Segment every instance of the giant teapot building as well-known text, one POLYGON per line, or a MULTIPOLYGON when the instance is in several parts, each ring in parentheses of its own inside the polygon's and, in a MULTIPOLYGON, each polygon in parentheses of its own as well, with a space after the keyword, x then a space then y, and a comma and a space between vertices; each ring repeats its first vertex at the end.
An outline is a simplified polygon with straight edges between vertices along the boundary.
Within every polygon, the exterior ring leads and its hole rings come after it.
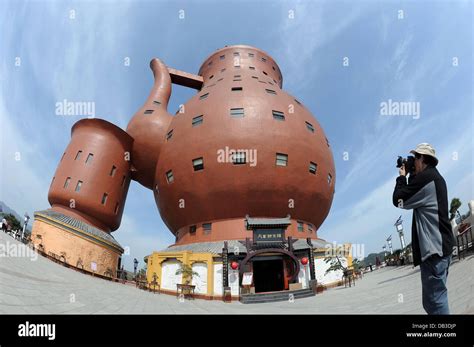
POLYGON ((332 281, 324 274, 327 266, 322 257, 327 242, 318 238, 318 230, 329 212, 334 193, 336 174, 330 144, 318 122, 302 103, 282 89, 283 76, 276 62, 262 50, 250 46, 236 45, 217 50, 204 61, 197 75, 170 68, 158 59, 150 61, 155 83, 143 107, 131 118, 126 131, 102 119, 82 119, 72 127, 71 140, 62 157, 52 180, 48 196, 52 209, 36 212, 31 240, 37 249, 60 257, 69 264, 97 273, 115 275, 123 248, 111 235, 119 227, 130 181, 134 180, 152 191, 161 217, 176 238, 175 244, 163 250, 158 250, 147 256, 147 276, 150 283, 156 277, 164 292, 176 293, 176 285, 185 280, 175 272, 183 264, 189 265, 197 275, 192 280, 196 293, 207 298, 220 298, 229 286, 233 297, 238 297, 244 289, 252 293, 287 291, 293 288, 309 288, 316 278, 320 283, 332 281), (173 115, 166 111, 173 83, 194 89, 198 92, 173 115), (250 285, 246 286, 241 282, 250 275, 250 285))

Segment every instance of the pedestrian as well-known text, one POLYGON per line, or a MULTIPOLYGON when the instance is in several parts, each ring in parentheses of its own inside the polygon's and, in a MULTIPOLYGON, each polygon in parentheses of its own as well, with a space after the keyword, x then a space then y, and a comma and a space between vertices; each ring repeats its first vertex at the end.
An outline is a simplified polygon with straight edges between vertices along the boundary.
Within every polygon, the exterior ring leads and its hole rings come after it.
POLYGON ((121 275, 123 283, 125 283, 126 279, 126 274, 124 268, 124 267, 122 264, 121 271, 121 275))
POLYGON ((448 214, 448 198, 446 182, 436 168, 438 160, 435 154, 435 150, 429 143, 422 143, 409 153, 414 154, 414 171, 408 167, 409 177, 407 184, 405 164, 400 167, 393 195, 393 204, 397 207, 405 209, 413 209, 412 230, 412 247, 414 266, 420 265, 422 288, 422 300, 425 311, 429 314, 449 314, 447 280, 449 267, 455 242, 448 214))
POLYGON ((4 217, 2 220, 2 227, 1 225, 3 232, 6 232, 7 228, 8 221, 7 223, 7 221, 4 217))

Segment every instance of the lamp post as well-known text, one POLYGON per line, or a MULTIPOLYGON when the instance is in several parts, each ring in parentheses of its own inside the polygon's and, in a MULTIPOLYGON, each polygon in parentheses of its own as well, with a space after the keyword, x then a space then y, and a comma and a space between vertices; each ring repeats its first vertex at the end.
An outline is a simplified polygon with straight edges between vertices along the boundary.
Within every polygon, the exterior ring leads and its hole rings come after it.
POLYGON ((405 249, 405 243, 403 229, 403 224, 402 226, 403 220, 400 218, 403 216, 400 216, 397 220, 394 225, 399 235, 401 245, 402 253, 405 249))
POLYGON ((21 236, 21 241, 23 241, 25 232, 26 232, 26 228, 29 220, 30 218, 26 211, 24 217, 24 223, 23 230, 21 236))
POLYGON ((392 254, 393 256, 392 242, 391 240, 392 236, 390 235, 386 240, 388 244, 391 256, 392 254))
POLYGON ((136 274, 138 265, 138 261, 135 257, 134 260, 134 275, 136 278, 136 274))

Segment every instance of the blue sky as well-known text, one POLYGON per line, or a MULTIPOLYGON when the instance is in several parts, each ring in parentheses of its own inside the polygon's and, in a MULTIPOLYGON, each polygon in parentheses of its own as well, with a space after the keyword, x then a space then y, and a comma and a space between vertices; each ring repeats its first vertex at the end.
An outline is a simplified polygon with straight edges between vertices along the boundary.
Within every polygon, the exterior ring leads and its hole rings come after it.
MULTIPOLYGON (((63 100, 95 102, 96 117, 105 119, 125 129, 130 118, 146 99, 153 81, 148 62, 156 56, 172 67, 195 74, 208 54, 226 45, 249 44, 267 51, 278 62, 284 77, 283 88, 303 102, 317 118, 330 140, 336 165, 336 192, 330 214, 318 232, 320 237, 330 241, 364 244, 365 253, 380 251, 386 237, 393 233, 395 248, 400 246, 392 223, 402 214, 409 243, 411 214, 394 208, 390 202, 397 170, 394 166, 397 155, 405 155, 420 142, 432 142, 440 158, 439 170, 445 176, 448 186, 449 198, 458 197, 464 202, 463 213, 468 201, 474 198, 473 177, 473 135, 472 2, 464 1, 311 1, 225 1, 105 1, 98 3, 83 1, 3 1, 0 5, 0 128, 1 162, 0 199, 21 214, 48 208, 47 191, 58 162, 70 139, 70 128, 81 116, 56 116, 55 103, 63 100), (420 103, 421 117, 380 115, 380 103, 388 100, 420 103), (344 57, 349 58, 349 66, 342 65, 344 57), (130 58, 130 66, 123 65, 126 57, 130 58), (184 10, 184 19, 180 19, 180 10, 184 10)), ((130 247, 130 255, 123 258, 130 269, 134 256, 138 259, 173 242, 173 238, 159 216, 152 193, 136 183, 131 183, 121 227, 113 234, 122 245, 130 247)), ((169 110, 173 114, 195 91, 174 85, 169 110)))

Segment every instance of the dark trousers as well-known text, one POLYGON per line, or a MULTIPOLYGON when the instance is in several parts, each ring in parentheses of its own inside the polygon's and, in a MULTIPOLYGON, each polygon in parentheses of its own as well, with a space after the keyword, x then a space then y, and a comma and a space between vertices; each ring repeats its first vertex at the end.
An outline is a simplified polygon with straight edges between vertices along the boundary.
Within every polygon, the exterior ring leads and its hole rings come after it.
POLYGON ((421 277, 422 283, 422 300, 425 311, 429 314, 449 314, 448 295, 446 284, 449 268, 451 261, 451 255, 441 257, 438 255, 432 255, 420 264, 421 277))

